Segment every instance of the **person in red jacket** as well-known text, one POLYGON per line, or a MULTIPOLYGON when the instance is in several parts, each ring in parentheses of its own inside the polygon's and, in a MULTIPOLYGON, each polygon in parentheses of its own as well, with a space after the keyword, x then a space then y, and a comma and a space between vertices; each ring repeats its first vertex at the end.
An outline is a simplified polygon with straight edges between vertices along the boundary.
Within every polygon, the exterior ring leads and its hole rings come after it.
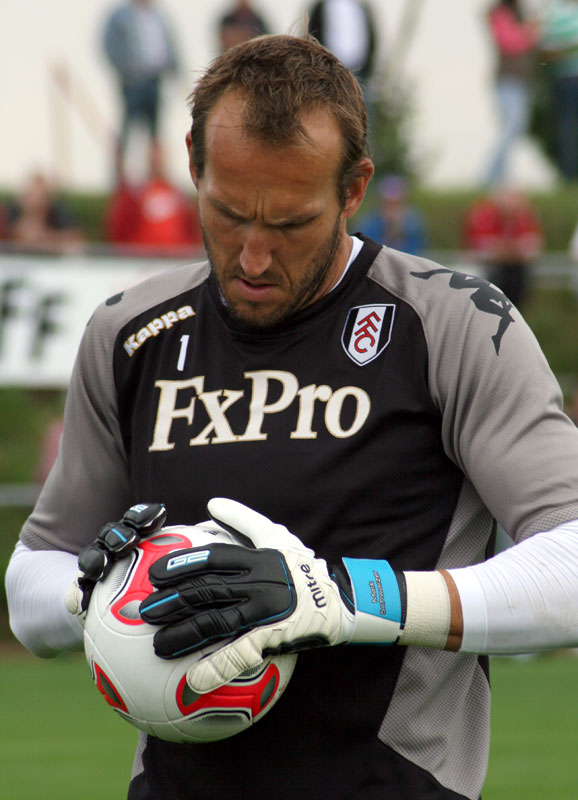
POLYGON ((107 209, 105 224, 108 240, 115 244, 125 246, 134 251, 157 255, 190 255, 191 250, 202 250, 202 235, 195 203, 167 178, 161 149, 158 145, 152 148, 148 180, 142 184, 133 185, 122 176, 107 209))
POLYGON ((526 299, 528 288, 528 267, 540 255, 543 245, 543 237, 540 220, 524 193, 512 186, 501 186, 492 193, 477 200, 467 212, 464 231, 464 243, 466 250, 486 267, 489 280, 500 288, 512 304, 520 308, 526 299))

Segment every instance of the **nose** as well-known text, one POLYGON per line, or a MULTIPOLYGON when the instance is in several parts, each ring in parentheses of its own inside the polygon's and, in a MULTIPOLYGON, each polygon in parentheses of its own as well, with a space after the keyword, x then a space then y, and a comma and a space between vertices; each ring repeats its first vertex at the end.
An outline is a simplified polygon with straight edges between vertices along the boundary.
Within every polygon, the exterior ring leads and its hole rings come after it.
POLYGON ((267 232, 250 226, 246 233, 240 257, 240 264, 246 276, 253 279, 260 277, 272 265, 272 243, 267 232))

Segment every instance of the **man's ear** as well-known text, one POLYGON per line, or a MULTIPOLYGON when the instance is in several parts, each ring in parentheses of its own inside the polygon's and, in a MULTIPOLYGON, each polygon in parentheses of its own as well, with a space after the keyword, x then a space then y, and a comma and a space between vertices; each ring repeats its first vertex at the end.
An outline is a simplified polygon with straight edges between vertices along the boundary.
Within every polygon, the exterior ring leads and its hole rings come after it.
POLYGON ((355 177, 350 182, 346 189, 343 209, 343 213, 346 218, 353 217, 363 202, 369 182, 374 174, 374 166, 372 161, 368 158, 364 158, 357 164, 355 177))
POLYGON ((186 144, 188 153, 189 171, 194 186, 198 189, 198 179, 196 171, 194 164, 194 150, 193 148, 191 131, 189 129, 186 134, 186 144))

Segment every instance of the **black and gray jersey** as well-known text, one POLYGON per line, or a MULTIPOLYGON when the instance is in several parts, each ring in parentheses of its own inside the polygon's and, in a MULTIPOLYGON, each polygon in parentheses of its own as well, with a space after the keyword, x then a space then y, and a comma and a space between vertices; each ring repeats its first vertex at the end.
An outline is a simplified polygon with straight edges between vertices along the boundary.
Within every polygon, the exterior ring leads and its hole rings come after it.
MULTIPOLYGON (((367 241, 335 290, 269 330, 247 330, 231 319, 206 262, 167 271, 106 301, 97 309, 83 336, 66 404, 64 432, 58 459, 21 537, 32 548, 59 548, 75 552, 135 502, 164 502, 168 508, 168 524, 192 524, 207 518, 206 503, 213 496, 231 497, 282 523, 330 563, 343 556, 386 559, 399 570, 428 570, 466 566, 484 560, 491 548, 496 519, 517 541, 578 516, 578 433, 560 410, 560 391, 536 342, 519 313, 497 288, 481 279, 367 241)), ((274 710, 249 731, 222 742, 181 746, 142 736, 129 797, 216 798, 233 787, 238 799, 307 797, 364 798, 478 798, 484 778, 488 754, 489 696, 486 662, 473 655, 404 647, 344 646, 301 653, 291 683, 274 710)))

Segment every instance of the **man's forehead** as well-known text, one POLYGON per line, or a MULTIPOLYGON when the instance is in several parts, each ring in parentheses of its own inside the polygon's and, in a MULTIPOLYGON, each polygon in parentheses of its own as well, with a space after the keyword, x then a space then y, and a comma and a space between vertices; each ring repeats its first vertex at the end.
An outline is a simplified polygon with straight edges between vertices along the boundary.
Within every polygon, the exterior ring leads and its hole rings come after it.
POLYGON ((317 107, 303 112, 300 118, 301 128, 305 135, 300 134, 296 127, 294 138, 289 133, 286 138, 279 138, 278 142, 272 141, 268 135, 253 135, 247 130, 246 115, 247 99, 240 91, 229 91, 219 99, 208 116, 205 131, 205 144, 207 148, 224 136, 228 137, 234 135, 236 140, 244 139, 253 141, 258 140, 264 146, 268 145, 275 148, 311 147, 315 150, 321 147, 325 149, 335 148, 340 153, 342 149, 342 136, 336 118, 328 107, 317 107))
POLYGON ((236 91, 229 91, 220 97, 211 110, 208 116, 206 126, 208 128, 218 126, 235 127, 243 125, 246 103, 242 94, 236 91))

